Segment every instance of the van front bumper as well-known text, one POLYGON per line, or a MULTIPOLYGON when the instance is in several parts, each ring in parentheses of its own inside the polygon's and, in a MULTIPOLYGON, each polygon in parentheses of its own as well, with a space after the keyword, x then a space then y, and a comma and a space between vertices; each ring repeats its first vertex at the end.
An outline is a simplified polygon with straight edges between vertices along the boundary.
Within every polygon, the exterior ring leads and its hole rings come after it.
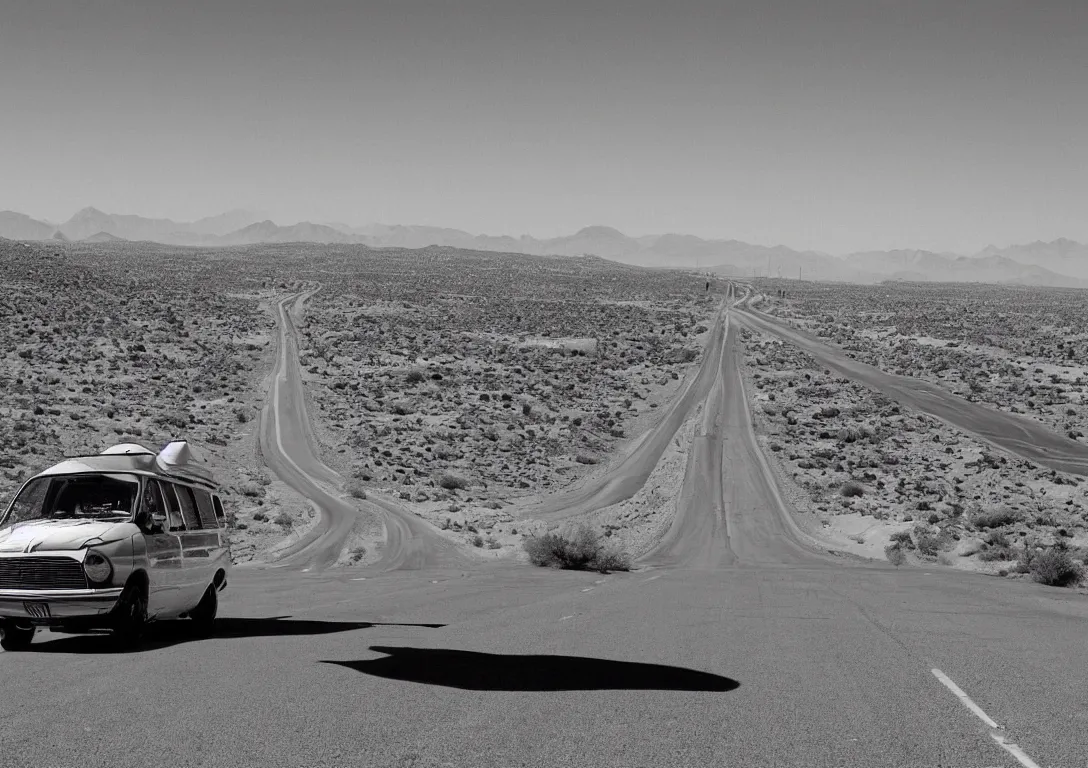
POLYGON ((46 626, 58 624, 68 619, 91 618, 108 614, 116 605, 123 591, 123 587, 98 589, 48 590, 0 590, 0 618, 16 619, 20 624, 30 624, 46 626))

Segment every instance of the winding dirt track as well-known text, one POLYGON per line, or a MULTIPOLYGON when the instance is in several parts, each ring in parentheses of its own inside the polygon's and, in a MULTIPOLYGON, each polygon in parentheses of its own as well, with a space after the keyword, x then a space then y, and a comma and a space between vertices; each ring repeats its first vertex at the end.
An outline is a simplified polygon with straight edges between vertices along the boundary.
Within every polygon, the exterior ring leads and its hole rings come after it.
POLYGON ((372 513, 384 522, 386 534, 381 560, 374 566, 383 570, 402 568, 414 569, 459 563, 463 558, 455 547, 417 516, 388 500, 381 499, 355 500, 345 495, 343 478, 320 460, 307 408, 304 387, 299 370, 297 340, 294 320, 301 313, 304 302, 314 293, 314 289, 280 299, 276 306, 279 335, 279 353, 261 425, 260 438, 263 457, 270 469, 293 489, 317 505, 321 515, 319 522, 297 541, 279 551, 277 561, 280 565, 305 569, 323 569, 335 564, 360 516, 360 511, 372 513))
POLYGON ((754 329, 775 335, 799 347, 828 368, 884 394, 899 403, 931 415, 1008 453, 1050 469, 1088 477, 1088 445, 1075 441, 1025 417, 999 411, 959 397, 937 386, 915 378, 888 373, 878 368, 849 358, 844 352, 822 342, 813 335, 789 326, 741 302, 733 314, 736 320, 754 329))
MULTIPOLYGON (((558 494, 519 511, 522 517, 557 520, 580 516, 631 497, 641 489, 669 443, 694 410, 702 404, 702 420, 689 460, 672 525, 658 544, 640 560, 646 565, 715 569, 749 561, 815 564, 826 559, 815 552, 819 546, 799 531, 777 489, 753 434, 737 358, 733 314, 724 303, 714 322, 699 371, 652 431, 615 467, 571 491, 558 494)), ((265 460, 278 476, 321 509, 321 520, 305 535, 279 553, 278 564, 318 570, 335 564, 362 510, 380 516, 386 527, 386 545, 377 568, 384 570, 466 564, 468 559, 426 522, 388 499, 375 496, 363 502, 345 496, 343 479, 320 460, 307 411, 304 387, 299 370, 294 320, 314 290, 286 297, 276 304, 281 346, 261 433, 265 460)))
POLYGON ((590 479, 577 488, 550 496, 537 504, 524 507, 521 514, 526 517, 555 520, 579 516, 617 503, 632 497, 642 488, 671 441, 697 405, 705 401, 720 376, 727 313, 724 306, 716 317, 704 351, 704 358, 696 375, 682 394, 675 399, 665 414, 645 438, 618 464, 606 473, 590 479))

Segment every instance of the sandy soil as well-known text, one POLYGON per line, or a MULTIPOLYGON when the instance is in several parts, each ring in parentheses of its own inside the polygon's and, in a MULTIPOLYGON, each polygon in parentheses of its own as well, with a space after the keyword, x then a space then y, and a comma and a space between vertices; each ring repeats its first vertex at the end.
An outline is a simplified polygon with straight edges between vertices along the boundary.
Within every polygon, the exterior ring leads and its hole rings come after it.
POLYGON ((865 557, 882 558, 892 536, 900 532, 911 560, 995 572, 1011 569, 1018 548, 1027 544, 1049 546, 1062 539, 1081 558, 1088 543, 1088 495, 1083 481, 1004 456, 938 420, 905 409, 855 383, 829 374, 803 353, 777 339, 747 330, 740 333, 745 351, 745 374, 757 437, 780 474, 802 526, 828 543, 829 547, 865 557))
POLYGON ((906 284, 859 286, 802 283, 795 281, 764 281, 758 284, 766 295, 759 309, 780 316, 848 351, 854 358, 894 373, 913 376, 941 386, 961 396, 1010 412, 1024 414, 1076 440, 1084 440, 1088 429, 1088 317, 1084 311, 1085 291, 1011 286, 906 284))
MULTIPOLYGON (((437 526, 448 537, 485 558, 518 554, 527 521, 514 522, 512 506, 564 488, 605 470, 641 439, 696 370, 718 299, 706 296, 700 281, 690 276, 630 269, 597 260, 548 261, 548 269, 522 257, 510 265, 478 253, 488 267, 463 266, 425 286, 404 278, 373 281, 377 267, 397 272, 397 263, 358 265, 311 299, 299 328, 301 361, 323 458, 361 492, 388 495, 437 526), (500 285, 478 285, 481 275, 501 276, 500 285)), ((608 521, 608 532, 624 526, 608 521)))
POLYGON ((257 446, 257 425, 275 345, 275 322, 268 310, 270 300, 287 287, 259 274, 243 252, 200 253, 141 244, 70 244, 65 248, 45 243, 23 245, 0 242, 0 267, 6 286, 0 294, 0 401, 0 503, 6 504, 26 478, 69 455, 94 453, 119 442, 141 442, 155 449, 176 438, 189 440, 196 458, 210 468, 222 487, 222 497, 232 529, 232 548, 236 562, 247 562, 286 538, 301 534, 315 519, 308 503, 284 485, 274 481, 262 467, 257 446))

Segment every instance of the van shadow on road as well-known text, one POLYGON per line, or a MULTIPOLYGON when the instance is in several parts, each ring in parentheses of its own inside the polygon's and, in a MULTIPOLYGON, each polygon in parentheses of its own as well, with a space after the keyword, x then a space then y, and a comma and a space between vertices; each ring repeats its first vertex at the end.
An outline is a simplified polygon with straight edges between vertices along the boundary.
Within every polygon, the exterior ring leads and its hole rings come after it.
POLYGON ((369 650, 387 655, 377 659, 349 661, 322 661, 376 677, 479 691, 520 691, 529 692, 607 690, 658 690, 724 692, 739 688, 739 682, 730 678, 680 667, 583 657, 548 655, 504 655, 448 649, 374 646, 369 650))
MULTIPOLYGON (((148 651, 206 639, 231 639, 261 637, 321 635, 379 627, 415 627, 433 629, 443 628, 445 624, 307 620, 281 616, 261 618, 217 618, 210 634, 202 635, 193 633, 185 620, 163 622, 150 625, 144 640, 134 651, 148 651)), ((88 654, 117 652, 112 638, 107 635, 76 635, 32 644, 29 652, 84 653, 88 654)))

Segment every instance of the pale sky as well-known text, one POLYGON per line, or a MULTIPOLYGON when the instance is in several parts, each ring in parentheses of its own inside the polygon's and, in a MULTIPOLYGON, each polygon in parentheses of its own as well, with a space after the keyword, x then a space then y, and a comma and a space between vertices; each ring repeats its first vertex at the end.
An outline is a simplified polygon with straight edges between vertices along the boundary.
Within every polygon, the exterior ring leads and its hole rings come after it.
POLYGON ((478 233, 553 236, 601 223, 635 235, 670 231, 829 251, 906 247, 962 251, 1056 237, 1088 238, 1088 1, 929 0, 640 2, 636 0, 507 2, 370 2, 5 0, 0 22, 0 207, 58 221, 88 204, 109 212, 189 220, 239 207, 265 211, 281 225, 301 220, 442 225, 478 233))

